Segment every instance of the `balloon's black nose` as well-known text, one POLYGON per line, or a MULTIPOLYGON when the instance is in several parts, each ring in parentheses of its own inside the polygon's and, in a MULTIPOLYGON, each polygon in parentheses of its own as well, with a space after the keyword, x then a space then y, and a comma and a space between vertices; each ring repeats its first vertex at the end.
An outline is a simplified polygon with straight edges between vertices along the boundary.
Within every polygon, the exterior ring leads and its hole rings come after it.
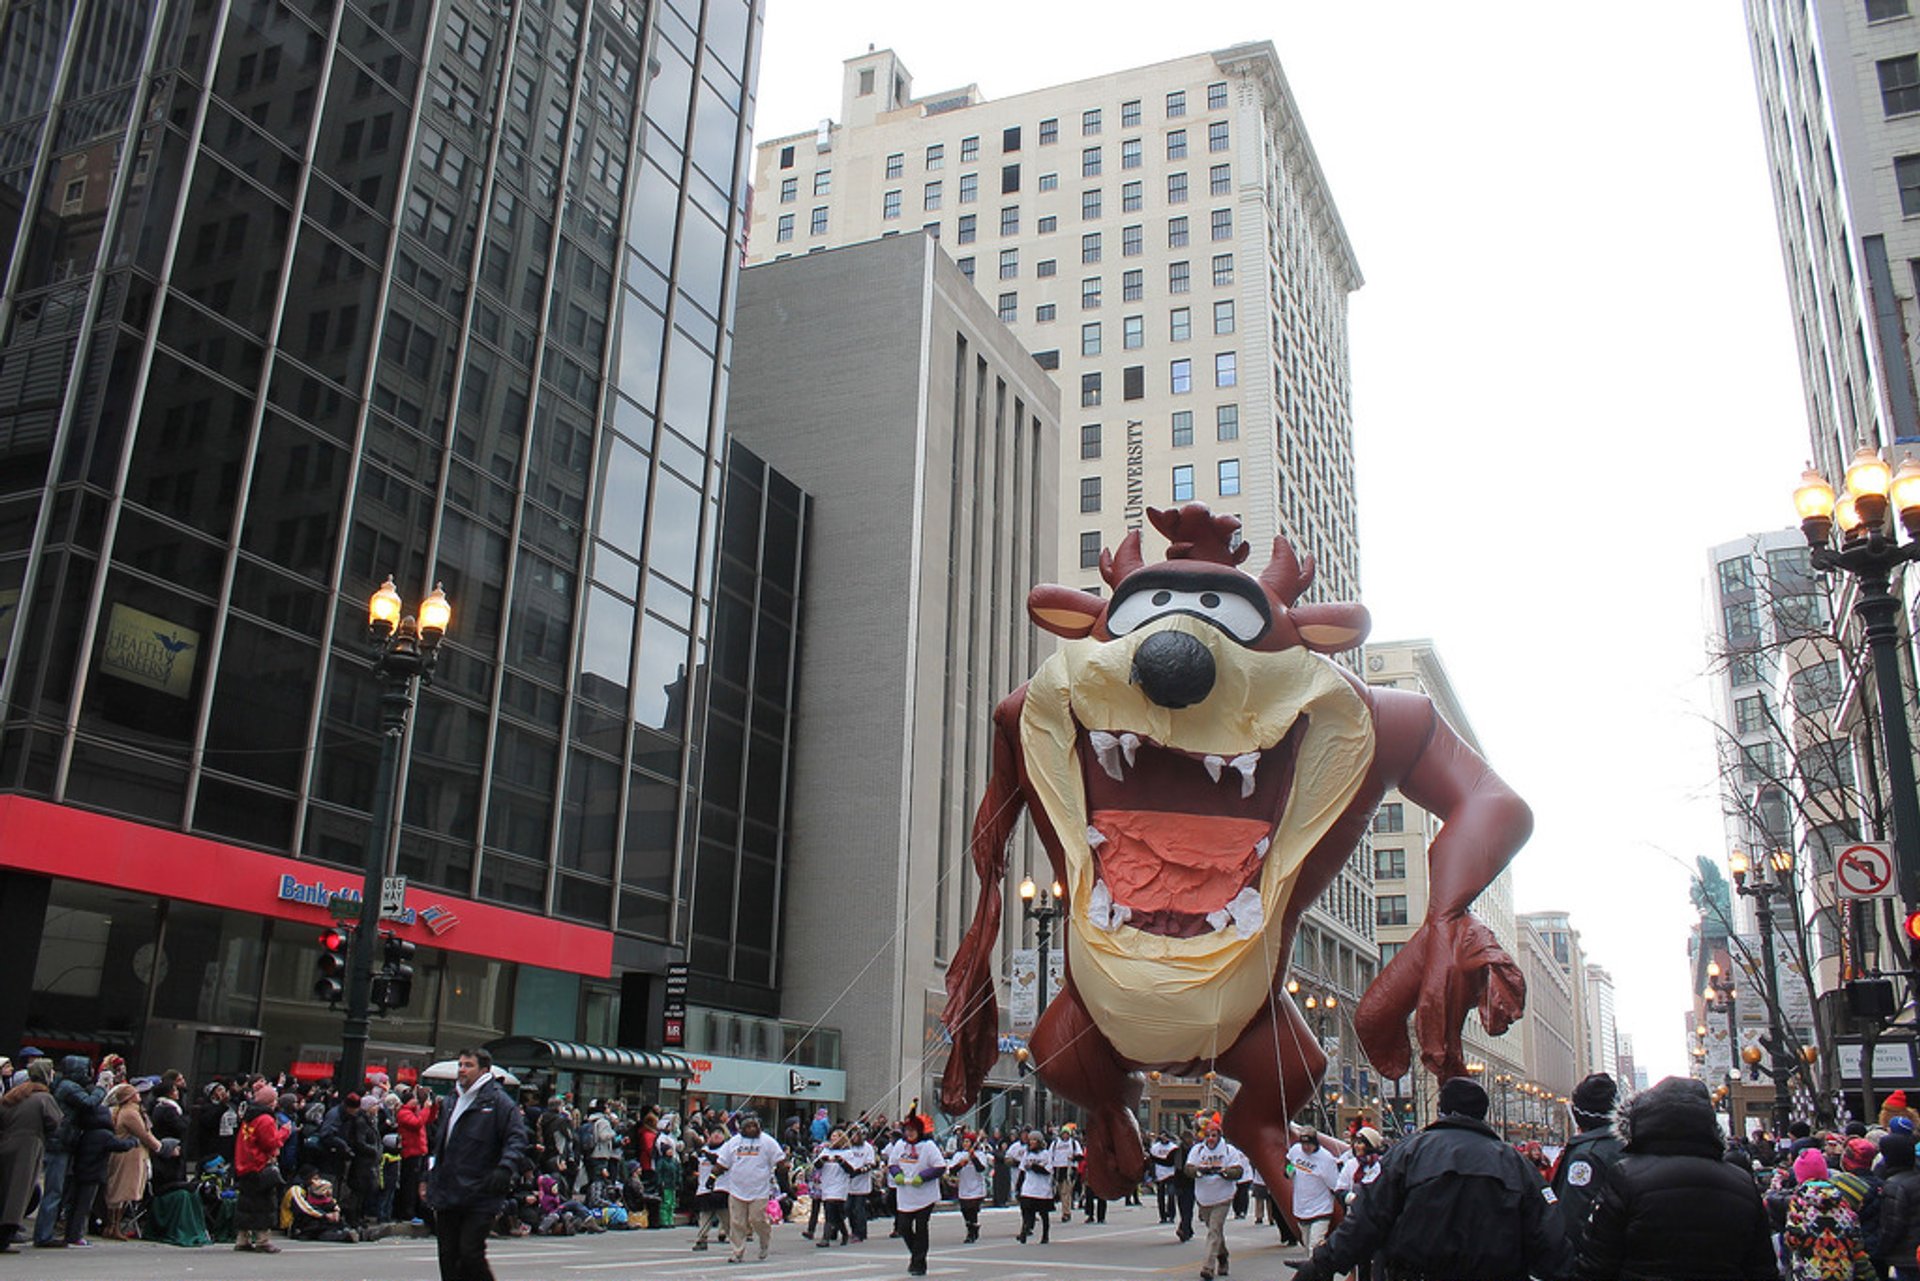
POLYGON ((1148 636, 1135 652, 1131 678, 1155 704, 1172 709, 1184 708, 1204 700, 1214 685, 1216 672, 1212 655, 1204 643, 1185 632, 1165 631, 1148 636))

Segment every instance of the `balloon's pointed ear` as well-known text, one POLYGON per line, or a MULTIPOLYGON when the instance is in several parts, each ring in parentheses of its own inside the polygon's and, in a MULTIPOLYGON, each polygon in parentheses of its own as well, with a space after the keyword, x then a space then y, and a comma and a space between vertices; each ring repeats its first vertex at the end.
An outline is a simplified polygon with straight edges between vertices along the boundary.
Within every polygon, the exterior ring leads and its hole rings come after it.
POLYGON ((1354 603, 1330 603, 1295 607, 1289 611, 1289 616, 1304 645, 1315 652, 1332 654, 1351 649, 1363 642, 1370 631, 1370 616, 1364 606, 1354 603))
POLYGON ((1030 618, 1039 628, 1065 639, 1080 639, 1091 633, 1105 606, 1103 599, 1088 593, 1058 585, 1048 584, 1034 587, 1029 593, 1027 605, 1030 618))

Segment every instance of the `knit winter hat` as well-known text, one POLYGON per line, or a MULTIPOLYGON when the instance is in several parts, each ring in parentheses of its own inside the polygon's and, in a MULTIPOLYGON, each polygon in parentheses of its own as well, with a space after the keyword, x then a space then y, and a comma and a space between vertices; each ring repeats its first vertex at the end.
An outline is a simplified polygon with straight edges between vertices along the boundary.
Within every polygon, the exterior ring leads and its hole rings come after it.
POLYGON ((1903 1109, 1909 1106, 1905 1089, 1896 1089, 1887 1096, 1884 1106, 1889 1109, 1903 1109))
POLYGON ((1915 1139, 1912 1134, 1890 1133, 1880 1141, 1880 1153, 1888 1169, 1903 1169, 1912 1168, 1915 1164, 1915 1139))
POLYGON ((1902 1115, 1891 1118, 1889 1122, 1889 1129, 1894 1133, 1913 1135, 1915 1131, 1914 1123, 1911 1117, 1902 1115))
POLYGON ((1864 1138, 1854 1138, 1847 1141, 1842 1160, 1842 1168, 1847 1171, 1864 1173, 1870 1171, 1878 1151, 1876 1145, 1864 1138))
POLYGON ((1581 1116, 1598 1121, 1605 1121, 1614 1111, 1618 1096, 1617 1084, 1611 1075, 1602 1072, 1588 1075, 1575 1088, 1570 1097, 1572 1110, 1581 1116))
POLYGON ((1455 1077, 1442 1084, 1439 1096, 1439 1109, 1442 1114, 1459 1114, 1483 1121, 1488 1111, 1489 1098, 1485 1090, 1469 1077, 1455 1077))
POLYGON ((1810 1148, 1802 1152, 1793 1162, 1792 1170, 1796 1183, 1805 1183, 1829 1179, 1830 1172, 1826 1159, 1819 1150, 1810 1148))

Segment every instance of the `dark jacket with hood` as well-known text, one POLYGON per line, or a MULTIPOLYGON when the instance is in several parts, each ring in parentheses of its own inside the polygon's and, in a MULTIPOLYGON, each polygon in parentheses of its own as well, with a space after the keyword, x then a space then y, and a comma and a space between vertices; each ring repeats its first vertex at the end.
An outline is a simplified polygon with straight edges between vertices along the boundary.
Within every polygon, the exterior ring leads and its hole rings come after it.
POLYGON ((52 1145, 52 1151, 72 1152, 78 1132, 78 1117, 83 1110, 103 1103, 106 1091, 93 1080, 89 1060, 83 1056, 65 1056, 60 1063, 60 1078, 53 1087, 54 1098, 63 1110, 64 1118, 52 1145))
POLYGON ((1753 1177, 1726 1163, 1719 1126, 1705 1084, 1688 1078, 1667 1078, 1627 1102, 1615 1124, 1623 1156, 1605 1171, 1572 1273, 1580 1281, 1778 1281, 1766 1210, 1753 1177))
POLYGON ((490 1077, 478 1085, 476 1093, 455 1124, 451 1123, 458 1098, 457 1094, 443 1105, 433 1128, 432 1150, 436 1159, 428 1178, 428 1204, 439 1210, 494 1208, 504 1197, 487 1186, 493 1171, 500 1168, 510 1177, 518 1175, 525 1161, 528 1144, 526 1127, 519 1107, 508 1097, 495 1078, 490 1077))
POLYGON ((1920 1171, 1915 1168, 1914 1143, 1910 1136, 1888 1135, 1881 1144, 1884 1174, 1880 1202, 1878 1259, 1887 1265, 1912 1266, 1920 1246, 1920 1171))
POLYGON ((132 1135, 121 1137, 115 1135, 111 1116, 104 1104, 94 1103, 80 1108, 74 1116, 75 1134, 69 1178, 76 1184, 105 1183, 108 1175, 108 1158, 113 1152, 128 1151, 139 1144, 132 1135))
POLYGON ((1621 1155, 1621 1147, 1610 1121, 1595 1128, 1583 1130, 1568 1143, 1558 1162, 1550 1185, 1553 1195, 1555 1218, 1571 1252, 1578 1248, 1606 1169, 1615 1163, 1621 1155))
POLYGON ((1384 1154, 1377 1178, 1299 1274, 1301 1281, 1320 1281, 1352 1270, 1361 1260, 1377 1254, 1390 1274, 1483 1281, 1523 1281, 1532 1276, 1558 1276, 1565 1261, 1564 1244, 1552 1231, 1545 1192, 1536 1169, 1481 1120, 1451 1112, 1384 1154))

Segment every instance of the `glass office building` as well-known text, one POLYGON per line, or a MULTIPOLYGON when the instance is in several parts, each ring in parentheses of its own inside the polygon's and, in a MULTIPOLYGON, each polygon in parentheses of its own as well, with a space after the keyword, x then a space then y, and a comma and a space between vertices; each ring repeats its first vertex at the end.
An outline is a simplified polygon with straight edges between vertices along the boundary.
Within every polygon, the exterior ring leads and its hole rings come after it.
MULTIPOLYGON (((278 1066, 337 1047, 338 1017, 306 996, 325 895, 359 881, 377 784, 379 683, 367 673, 363 602, 389 572, 410 602, 444 582, 454 620, 409 732, 389 859, 407 879, 423 977, 405 1019, 377 1022, 371 1059, 405 1060, 505 1032, 611 1042, 621 973, 660 971, 689 945, 708 630, 719 523, 724 392, 762 0, 7 0, 0 9, 0 973, 35 975, 0 997, 0 1040, 143 1051, 147 1065, 278 1066)), ((771 966, 725 980, 769 985, 771 966)))

